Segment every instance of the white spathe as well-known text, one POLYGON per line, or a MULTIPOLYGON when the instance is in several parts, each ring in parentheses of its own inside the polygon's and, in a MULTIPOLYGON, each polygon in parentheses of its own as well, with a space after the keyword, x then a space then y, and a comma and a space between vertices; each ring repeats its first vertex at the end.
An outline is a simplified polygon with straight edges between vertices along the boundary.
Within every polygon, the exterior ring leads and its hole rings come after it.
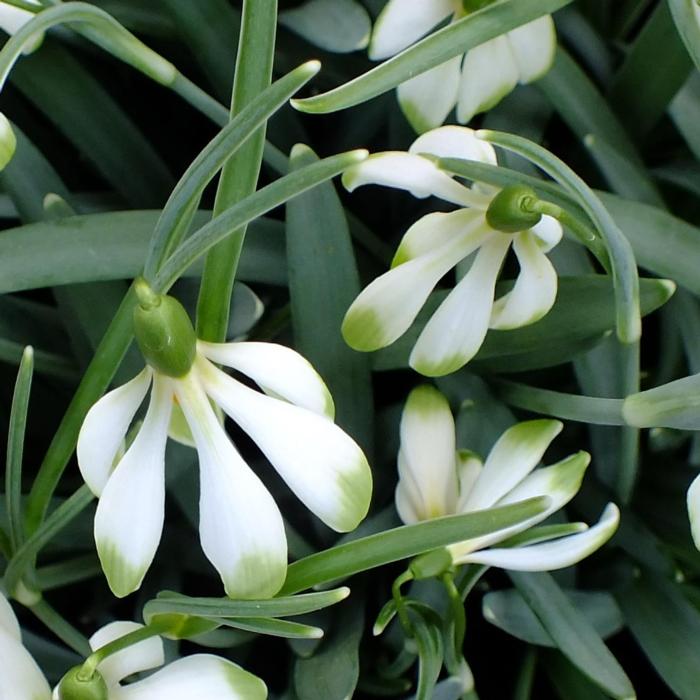
POLYGON ((220 574, 228 596, 240 598, 265 598, 274 595, 285 581, 287 561, 287 546, 282 516, 270 493, 241 457, 223 429, 212 402, 227 413, 251 436, 294 492, 326 524, 339 531, 353 530, 366 515, 371 495, 372 476, 366 458, 357 444, 333 422, 333 403, 327 388, 310 364, 291 349, 266 343, 237 343, 221 344, 198 342, 196 360, 187 374, 181 378, 166 377, 149 367, 125 385, 106 394, 89 410, 80 432, 77 450, 79 467, 88 486, 99 499, 95 521, 95 537, 102 566, 112 591, 120 598, 138 589, 155 555, 162 534, 165 496, 164 476, 165 448, 174 405, 179 407, 197 450, 200 468, 200 538, 204 552, 220 574), (117 458, 130 425, 151 384, 151 395, 144 421, 122 458, 117 458), (213 362, 229 366, 252 379, 263 391, 254 390, 217 368, 213 362))
POLYGON ((490 547, 532 527, 565 505, 577 493, 590 458, 586 452, 579 452, 549 467, 536 468, 549 445, 563 427, 559 421, 543 419, 519 423, 506 430, 493 447, 483 465, 476 455, 467 451, 455 451, 455 424, 448 401, 434 386, 422 385, 411 391, 403 411, 401 425, 401 442, 398 460, 399 477, 395 497, 398 513, 404 523, 409 524, 437 517, 486 509, 518 502, 537 496, 547 496, 551 503, 544 512, 518 525, 505 528, 484 536, 448 546, 454 564, 477 563, 525 571, 552 570, 572 565, 598 549, 614 534, 619 520, 619 511, 614 504, 608 504, 598 524, 589 529, 582 525, 574 534, 543 542, 495 549, 490 547))
POLYGON ((490 227, 485 214, 499 189, 479 183, 466 187, 441 170, 429 157, 466 159, 496 165, 496 156, 492 146, 477 138, 471 128, 445 125, 418 137, 407 153, 391 152, 376 154, 345 172, 343 182, 350 191, 364 184, 378 184, 408 191, 418 197, 436 196, 462 208, 450 213, 431 213, 422 217, 407 230, 392 261, 392 269, 374 280, 354 301, 345 316, 341 331, 349 345, 360 351, 373 351, 391 344, 409 329, 428 300, 431 292, 445 274, 476 251, 471 267, 457 285, 437 307, 419 334, 409 358, 409 365, 426 376, 441 376, 455 371, 470 361, 478 352, 489 328, 504 330, 517 328, 536 322, 549 312, 557 297, 557 274, 545 253, 561 240, 562 228, 554 218, 544 216, 532 227, 508 234, 490 227), (497 278, 511 246, 521 268, 513 289, 495 300, 497 278))
MULTIPOLYGON (((416 131, 422 133, 441 125, 456 105, 457 119, 465 124, 476 114, 492 108, 518 84, 526 84, 537 80, 547 72, 553 63, 556 49, 556 34, 551 16, 545 15, 489 40, 401 84, 398 88, 399 102, 406 117, 416 131)), ((443 21, 460 21, 465 15, 462 0, 389 0, 376 20, 370 44, 369 57, 375 60, 381 60, 395 55, 423 37, 443 21)))

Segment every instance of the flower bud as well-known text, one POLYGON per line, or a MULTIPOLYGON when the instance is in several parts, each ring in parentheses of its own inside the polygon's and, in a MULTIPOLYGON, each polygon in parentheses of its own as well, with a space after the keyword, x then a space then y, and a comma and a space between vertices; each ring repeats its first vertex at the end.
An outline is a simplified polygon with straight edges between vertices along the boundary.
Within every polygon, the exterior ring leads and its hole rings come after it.
POLYGON ((67 672, 57 687, 55 695, 55 700, 108 700, 108 690, 105 681, 99 673, 93 672, 92 676, 87 680, 81 679, 82 666, 76 666, 67 672))
POLYGON ((171 296, 156 294, 143 279, 138 279, 134 287, 140 304, 134 310, 134 330, 138 345, 147 363, 160 373, 173 377, 182 377, 188 373, 194 361, 196 353, 196 335, 188 314, 179 302, 171 296))
POLYGON ((530 228, 539 222, 541 218, 541 214, 527 210, 528 200, 537 201, 537 195, 531 188, 523 185, 510 185, 501 190, 492 200, 486 212, 486 221, 492 228, 505 233, 516 233, 530 228))

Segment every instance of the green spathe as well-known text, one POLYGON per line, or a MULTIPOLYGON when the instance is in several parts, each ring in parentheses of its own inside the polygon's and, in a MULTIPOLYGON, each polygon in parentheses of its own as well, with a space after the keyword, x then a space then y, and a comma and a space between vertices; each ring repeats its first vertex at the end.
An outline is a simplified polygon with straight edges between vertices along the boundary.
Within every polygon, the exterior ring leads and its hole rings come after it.
POLYGON ((512 185, 504 188, 493 198, 486 212, 486 220, 493 229, 506 233, 516 233, 530 228, 538 223, 542 215, 528 210, 527 203, 536 200, 537 196, 533 189, 524 185, 512 185))
POLYGON ((82 679, 81 674, 82 666, 76 666, 69 671, 60 682, 57 691, 57 700, 108 700, 109 696, 107 687, 104 680, 100 674, 95 671, 89 679, 82 679))
POLYGON ((135 290, 140 304, 134 309, 134 330, 138 345, 148 364, 162 374, 172 377, 183 377, 190 371, 196 355, 196 335, 190 319, 182 305, 171 296, 155 294, 146 281, 141 278, 135 282, 135 290))

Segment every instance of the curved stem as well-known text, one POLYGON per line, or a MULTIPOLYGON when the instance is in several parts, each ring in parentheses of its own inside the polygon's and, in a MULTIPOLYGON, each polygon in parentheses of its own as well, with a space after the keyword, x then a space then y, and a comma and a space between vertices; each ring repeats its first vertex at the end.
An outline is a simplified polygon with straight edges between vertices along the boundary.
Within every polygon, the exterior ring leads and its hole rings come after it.
POLYGON ((32 613, 48 628, 69 647, 82 656, 89 654, 91 650, 87 638, 76 629, 55 610, 43 597, 40 601, 28 607, 32 613))
POLYGON ((149 626, 144 626, 117 639, 101 647, 88 656, 78 674, 78 679, 84 682, 90 681, 93 677, 97 668, 100 663, 110 656, 120 651, 159 634, 157 630, 149 626))
POLYGON ((410 620, 407 608, 402 597, 400 589, 403 584, 413 580, 413 576, 411 572, 407 570, 395 579, 392 585, 392 595, 396 605, 397 615, 406 635, 411 639, 414 635, 413 626, 410 620))

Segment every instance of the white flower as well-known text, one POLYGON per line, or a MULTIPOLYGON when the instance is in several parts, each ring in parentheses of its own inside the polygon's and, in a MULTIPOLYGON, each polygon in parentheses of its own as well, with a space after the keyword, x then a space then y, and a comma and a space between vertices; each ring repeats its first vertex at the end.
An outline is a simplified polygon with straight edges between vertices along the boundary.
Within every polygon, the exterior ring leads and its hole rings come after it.
MULTIPOLYGON (((35 14, 26 10, 3 3, 0 3, 0 28, 11 36, 15 33, 35 16, 35 14)), ((23 53, 28 54, 34 51, 41 43, 43 39, 43 32, 34 36, 31 40, 26 43, 23 49, 23 53)), ((40 3, 35 0, 29 0, 27 1, 40 7, 40 3)))
MULTIPOLYGON (((546 15, 488 41, 452 59, 401 84, 398 89, 398 96, 403 112, 416 131, 421 133, 441 125, 456 104, 458 121, 465 124, 477 113, 491 109, 519 83, 530 83, 542 77, 551 67, 556 47, 556 36, 553 22, 550 16, 546 15)), ((403 50, 426 34, 437 25, 446 20, 456 21, 468 13, 464 8, 470 4, 476 8, 489 3, 473 0, 389 0, 376 21, 369 49, 370 58, 377 60, 385 59, 403 50)))
POLYGON ((371 491, 371 474, 365 456, 355 442, 333 422, 333 402, 324 383, 309 363, 292 349, 268 343, 242 342, 223 344, 197 342, 193 365, 183 376, 173 377, 148 367, 131 381, 107 394, 91 408, 81 429, 77 450, 78 462, 87 485, 100 498, 95 519, 95 536, 101 563, 114 594, 124 596, 138 588, 153 559, 160 539, 164 516, 164 452, 174 402, 182 410, 198 453, 200 468, 200 538, 204 552, 220 574, 229 597, 260 598, 275 595, 286 575, 287 551, 283 521, 275 501, 255 473, 247 466, 226 434, 211 403, 216 404, 250 435, 292 490, 325 524, 340 532, 354 529, 367 512, 371 491), (152 383, 150 403, 141 429, 119 463, 112 469, 128 428, 152 383), (264 393, 249 387, 220 370, 213 363, 233 368, 256 383, 264 393))
POLYGON ((373 281, 352 304, 343 322, 343 334, 349 345, 358 350, 371 351, 391 344, 408 329, 439 280, 459 262, 475 253, 471 267, 425 325, 411 353, 409 364, 423 375, 437 376, 451 373, 466 364, 477 353, 489 328, 505 330, 531 324, 544 316, 555 302, 558 275, 545 254, 561 240, 562 228, 555 219, 545 215, 529 228, 513 233, 506 233, 489 225, 486 218, 487 210, 499 191, 487 185, 477 184, 470 188, 455 181, 422 154, 476 160, 496 165, 496 157, 492 147, 476 138, 473 131, 465 127, 445 126, 418 137, 407 152, 389 152, 376 154, 345 172, 343 182, 350 191, 369 182, 407 190, 418 197, 437 196, 462 208, 450 213, 434 213, 424 216, 409 228, 396 251, 391 270, 373 281), (501 266, 512 244, 520 266, 520 273, 512 290, 494 302, 495 287, 501 266))
POLYGON ((51 696, 51 690, 43 674, 32 657, 22 644, 20 627, 12 609, 5 597, 0 592, 0 700, 49 700, 51 696))
POLYGON ((586 452, 579 452, 551 466, 535 469, 550 443, 562 429, 560 421, 542 419, 519 423, 505 431, 493 447, 484 464, 471 452, 455 449, 455 425, 447 399, 436 389, 425 384, 412 391, 404 408, 401 424, 401 444, 398 458, 399 480, 395 495, 397 509, 402 520, 407 524, 441 516, 470 512, 513 503, 537 496, 548 496, 551 500, 550 507, 530 521, 448 547, 454 564, 477 563, 514 570, 529 571, 554 570, 572 565, 602 546, 616 531, 620 513, 614 503, 607 506, 599 523, 590 529, 579 523, 580 532, 536 544, 485 549, 533 526, 564 506, 577 492, 590 458, 586 452))
MULTIPOLYGON (((139 681, 123 685, 122 681, 133 674, 163 666, 165 659, 162 640, 157 637, 152 637, 130 646, 109 656, 97 666, 97 671, 105 682, 107 689, 107 700, 192 700, 196 698, 209 698, 219 700, 266 700, 267 689, 263 681, 232 662, 210 654, 197 654, 179 659, 168 664, 162 669, 139 681)), ((90 638, 90 645, 93 651, 143 627, 137 623, 125 621, 116 621, 105 626, 90 638)), ((60 700, 60 694, 57 686, 53 695, 54 700, 60 700)))

